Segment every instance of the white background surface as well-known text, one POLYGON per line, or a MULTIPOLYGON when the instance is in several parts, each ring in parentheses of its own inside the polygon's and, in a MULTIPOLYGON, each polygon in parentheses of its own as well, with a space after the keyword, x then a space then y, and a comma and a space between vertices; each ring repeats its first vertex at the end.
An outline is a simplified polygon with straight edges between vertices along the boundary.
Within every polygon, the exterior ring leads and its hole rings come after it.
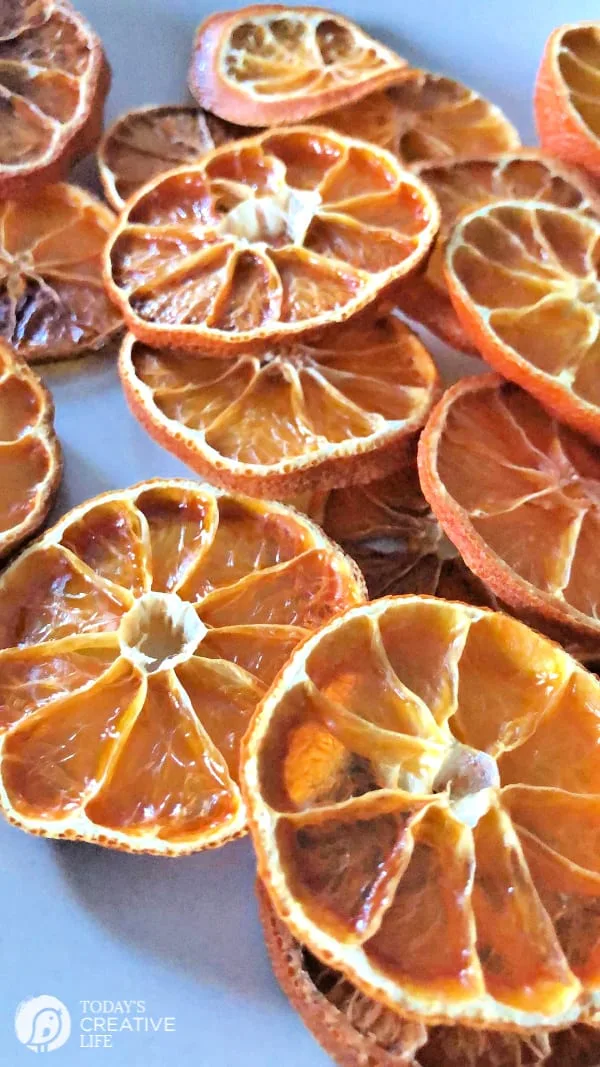
MULTIPOLYGON (((0 1067, 32 1063, 34 1054, 16 1041, 13 1022, 16 1005, 25 997, 49 993, 63 1000, 72 1014, 73 1034, 65 1047, 53 1052, 48 1067, 101 1064, 111 1067, 293 1067, 325 1067, 330 1062, 289 1007, 273 979, 263 949, 253 898, 254 865, 248 840, 215 852, 177 860, 123 855, 94 847, 39 840, 0 824, 0 1067), (175 1016, 175 1033, 115 1035, 112 1049, 82 1049, 77 1042, 82 1000, 144 1000, 149 1016, 175 1016)), ((560 22, 599 17, 597 0, 349 0, 342 9, 418 65, 459 77, 493 99, 519 127, 524 143, 535 143, 531 99, 536 68, 547 34, 560 22)), ((55 394, 58 429, 65 453, 66 473, 55 514, 96 493, 153 476, 186 474, 184 466, 154 445, 129 415, 119 388, 112 354, 49 368, 44 376, 55 394)), ((79 5, 102 37, 114 72, 107 119, 134 105, 186 101, 185 77, 194 27, 211 9, 201 0, 80 0, 79 5)), ((445 354, 442 362, 447 376, 477 369, 467 357, 457 361, 445 354)))

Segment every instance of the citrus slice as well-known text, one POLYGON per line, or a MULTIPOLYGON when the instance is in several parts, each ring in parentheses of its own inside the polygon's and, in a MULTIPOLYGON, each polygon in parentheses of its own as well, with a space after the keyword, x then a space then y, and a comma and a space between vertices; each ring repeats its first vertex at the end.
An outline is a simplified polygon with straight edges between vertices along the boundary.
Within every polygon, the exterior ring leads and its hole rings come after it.
POLYGON ((20 358, 14 355, 7 345, 0 341, 0 485, 0 558, 4 557, 37 530, 46 518, 61 477, 62 467, 61 451, 54 429, 54 408, 50 393, 37 377, 20 358))
POLYGON ((406 61, 367 34, 354 23, 338 14, 319 8, 299 6, 292 9, 282 5, 257 5, 211 15, 197 29, 189 74, 189 89, 201 105, 228 121, 255 126, 271 126, 302 121, 343 104, 359 100, 370 92, 396 80, 406 68, 406 61))
POLYGON ((215 484, 268 497, 287 496, 314 488, 364 481, 396 464, 406 445, 424 423, 438 390, 438 374, 433 360, 418 338, 397 317, 362 315, 312 343, 301 341, 224 361, 189 353, 151 350, 128 334, 122 344, 119 365, 120 378, 131 410, 156 441, 215 484))
POLYGON ((375 299, 383 289, 414 271, 428 252, 440 222, 437 202, 427 186, 384 150, 323 129, 292 126, 220 147, 196 165, 188 165, 156 178, 128 201, 106 250, 106 278, 109 291, 136 337, 154 346, 166 345, 230 352, 250 344, 261 345, 346 320, 375 299))
POLYGON ((239 742, 257 702, 297 642, 340 609, 363 600, 362 580, 354 566, 310 521, 279 505, 225 495, 195 482, 153 480, 122 491, 107 493, 75 508, 24 553, 0 576, 0 805, 7 818, 22 829, 45 836, 74 838, 126 850, 176 855, 222 844, 245 830, 245 811, 237 782, 239 742))
POLYGON ((182 164, 199 160, 216 147, 249 135, 252 130, 226 122, 200 108, 181 105, 168 105, 130 110, 118 118, 106 131, 98 148, 98 162, 100 175, 107 200, 118 212, 122 209, 126 200, 152 178, 182 164))
POLYGON ((2 88, 0 131, 0 196, 20 196, 66 175, 71 165, 94 148, 101 135, 104 101, 110 85, 110 70, 99 39, 81 15, 65 0, 10 0, 0 16, 0 84, 2 88))
POLYGON ((535 90, 535 107, 536 121, 541 143, 548 152, 576 164, 582 165, 595 175, 600 177, 600 21, 562 25, 553 31, 547 41, 538 73, 535 90))
POLYGON ((121 325, 121 320, 105 293, 102 278, 102 251, 114 223, 113 213, 88 193, 76 186, 61 183, 46 187, 29 197, 0 202, 0 335, 22 356, 31 362, 79 356, 87 350, 99 348, 121 325))
POLYGON ((425 274, 408 280, 398 291, 397 305, 409 316, 422 324, 443 341, 451 346, 472 354, 478 353, 461 325, 449 297, 443 271, 444 245, 459 215, 482 204, 509 198, 541 201, 579 210, 589 215, 600 216, 600 195, 583 173, 533 149, 520 149, 497 156, 451 160, 439 163, 427 163, 417 166, 417 171, 433 190, 441 207, 440 237, 429 259, 425 274))
POLYGON ((598 373, 600 354, 600 282, 597 274, 600 251, 600 221, 575 210, 532 201, 507 200, 485 205, 459 219, 448 241, 445 258, 446 279, 452 302, 467 336, 495 369, 527 390, 559 418, 600 442, 600 377, 598 373))
POLYGON ((260 918, 273 970, 283 990, 309 1030, 340 1067, 441 1067, 526 1067, 596 1067, 600 1053, 600 1029, 582 1024, 556 1032, 532 1031, 524 1035, 462 1026, 428 1026, 407 1019, 363 993, 339 972, 322 963, 304 946, 297 941, 277 915, 262 884, 257 882, 257 893, 260 918))
POLYGON ((596 845, 600 827, 600 682, 556 645, 505 614, 428 597, 405 596, 380 599, 343 613, 309 638, 292 655, 261 704, 242 743, 242 786, 260 874, 277 912, 298 940, 366 993, 405 1016, 427 1024, 465 1024, 520 1033, 598 1020, 600 869, 596 845))

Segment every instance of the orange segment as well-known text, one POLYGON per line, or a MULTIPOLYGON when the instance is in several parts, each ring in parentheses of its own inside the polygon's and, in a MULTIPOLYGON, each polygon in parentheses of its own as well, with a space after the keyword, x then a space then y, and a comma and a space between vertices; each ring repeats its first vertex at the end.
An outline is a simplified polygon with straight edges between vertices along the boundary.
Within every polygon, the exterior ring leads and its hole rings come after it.
POLYGON ((164 486, 159 486, 155 492, 151 487, 137 498, 136 505, 138 510, 146 519, 151 560, 152 588, 159 592, 176 591, 199 560, 203 549, 211 544, 218 518, 218 510, 213 497, 209 493, 205 496, 196 490, 184 494, 177 489, 172 493, 166 492, 164 486))
POLYGON ((258 625, 225 627, 208 631, 202 642, 202 656, 232 662, 254 677, 267 688, 286 662, 294 648, 310 632, 300 627, 262 624, 258 625))
POLYGON ((596 176, 600 176, 600 22, 579 22, 560 26, 551 33, 544 48, 535 86, 535 115, 540 140, 545 149, 554 155, 585 167, 596 176))
POLYGON ((138 595, 149 589, 149 579, 148 538, 139 512, 136 508, 112 501, 103 507, 98 507, 67 528, 61 537, 61 544, 76 556, 99 576, 125 588, 138 595))

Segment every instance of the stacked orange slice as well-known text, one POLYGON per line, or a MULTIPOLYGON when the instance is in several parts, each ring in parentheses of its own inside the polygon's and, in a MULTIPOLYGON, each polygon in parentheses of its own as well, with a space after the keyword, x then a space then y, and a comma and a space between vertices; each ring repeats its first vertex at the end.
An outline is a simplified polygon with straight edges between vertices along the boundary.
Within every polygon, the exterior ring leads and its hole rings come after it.
POLYGON ((570 162, 584 166, 596 176, 600 176, 600 21, 562 25, 553 31, 546 44, 536 82, 535 97, 535 111, 540 141, 548 152, 570 162))

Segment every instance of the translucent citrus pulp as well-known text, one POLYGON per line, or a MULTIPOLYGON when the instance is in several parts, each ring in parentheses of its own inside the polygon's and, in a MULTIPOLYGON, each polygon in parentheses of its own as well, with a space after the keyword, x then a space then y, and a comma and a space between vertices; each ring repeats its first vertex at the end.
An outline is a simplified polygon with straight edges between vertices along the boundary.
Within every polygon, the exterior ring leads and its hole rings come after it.
POLYGON ((114 223, 113 213, 88 193, 76 186, 61 183, 45 187, 28 198, 0 202, 0 336, 10 343, 16 352, 31 362, 78 356, 87 350, 100 347, 121 325, 121 320, 105 293, 102 278, 102 254, 105 243, 114 223))
POLYGON ((280 345, 259 354, 220 360, 189 353, 151 350, 128 334, 121 348, 119 371, 127 399, 134 414, 157 441, 214 483, 264 496, 290 495, 317 486, 323 488, 368 478, 397 462, 406 441, 423 425, 438 390, 438 374, 432 359, 418 338, 394 316, 360 316, 312 343, 300 340, 288 346, 280 345))
POLYGON ((600 442, 600 281, 598 275, 600 248, 600 220, 574 210, 528 200, 505 200, 483 206, 459 219, 448 241, 445 256, 445 273, 450 295, 463 328, 483 356, 500 373, 519 384, 561 419, 600 442))
POLYGON ((9 0, 0 14, 0 82, 2 89, 0 112, 0 195, 17 196, 64 176, 73 162, 94 148, 101 134, 104 100, 110 84, 109 70, 99 39, 82 17, 66 0, 9 0))
POLYGON ((23 361, 12 353, 8 346, 0 341, 0 508, 0 558, 5 556, 36 530, 46 517, 61 476, 62 464, 60 448, 54 429, 54 409, 50 393, 23 361))
POLYGON ((296 643, 340 609, 363 600, 362 580, 350 561, 311 522, 281 505, 228 496, 194 482, 153 480, 124 491, 108 493, 74 509, 23 554, 0 577, 0 802, 5 816, 22 829, 52 837, 71 837, 128 850, 175 855, 221 844, 245 830, 245 812, 237 783, 239 742, 257 703, 296 643))
POLYGON ((600 824, 600 683, 556 645, 506 615, 433 597, 382 598, 337 617, 295 651, 258 709, 242 745, 242 784, 261 877, 282 921, 320 960, 342 972, 364 993, 425 1024, 457 1023, 522 1032, 597 1020, 600 976, 598 941, 600 877, 596 845, 600 824))
POLYGON ((356 24, 336 13, 319 8, 299 6, 292 9, 282 5, 256 5, 233 11, 213 14, 199 26, 195 39, 189 75, 190 90, 202 106, 229 121, 254 126, 272 125, 302 121, 343 104, 359 100, 371 91, 397 80, 406 67, 406 61, 362 31, 356 24))
POLYGON ((106 250, 107 287, 136 337, 148 343, 229 352, 251 344, 262 345, 346 320, 374 300, 380 292, 418 268, 433 242, 439 223, 438 205, 428 187, 383 149, 319 128, 289 127, 218 148, 202 161, 159 176, 128 201, 106 250))
POLYGON ((554 30, 547 41, 536 80, 535 97, 536 122, 541 143, 548 152, 572 163, 581 165, 600 177, 600 21, 564 25, 554 30))

